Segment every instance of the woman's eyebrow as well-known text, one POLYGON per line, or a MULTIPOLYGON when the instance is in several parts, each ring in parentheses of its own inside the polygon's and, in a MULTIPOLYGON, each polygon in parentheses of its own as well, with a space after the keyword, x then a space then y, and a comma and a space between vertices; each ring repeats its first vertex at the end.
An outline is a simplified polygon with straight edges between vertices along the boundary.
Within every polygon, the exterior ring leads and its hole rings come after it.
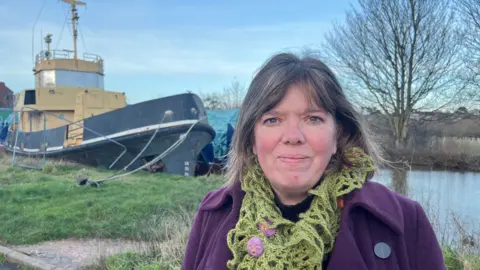
MULTIPOLYGON (((319 113, 326 113, 326 110, 322 108, 307 108, 302 114, 319 113)), ((282 113, 277 110, 270 110, 263 114, 266 115, 281 115, 282 113)))
POLYGON ((321 108, 309 108, 305 110, 304 113, 304 114, 313 113, 325 113, 326 111, 325 109, 321 108))
POLYGON ((267 111, 264 115, 278 115, 281 113, 279 111, 275 110, 269 110, 271 111, 267 111))

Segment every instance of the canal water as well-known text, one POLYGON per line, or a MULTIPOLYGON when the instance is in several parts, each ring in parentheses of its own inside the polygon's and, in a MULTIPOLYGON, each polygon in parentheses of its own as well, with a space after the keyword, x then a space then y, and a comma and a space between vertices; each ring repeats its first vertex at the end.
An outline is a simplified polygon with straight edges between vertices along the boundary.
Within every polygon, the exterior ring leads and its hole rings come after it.
POLYGON ((427 213, 440 241, 450 241, 458 238, 461 231, 468 235, 470 231, 480 233, 480 173, 470 172, 439 171, 427 170, 402 170, 382 169, 380 175, 375 176, 372 180, 380 183, 397 192, 418 201, 424 208, 427 213))

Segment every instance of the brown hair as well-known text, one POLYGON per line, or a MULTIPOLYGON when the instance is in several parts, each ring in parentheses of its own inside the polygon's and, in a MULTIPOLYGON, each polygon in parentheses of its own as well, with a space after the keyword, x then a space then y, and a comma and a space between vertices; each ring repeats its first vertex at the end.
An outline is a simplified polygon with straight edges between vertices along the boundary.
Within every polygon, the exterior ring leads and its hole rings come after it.
POLYGON ((253 162, 254 128, 255 124, 262 115, 276 106, 284 97, 288 88, 292 85, 299 84, 305 85, 311 101, 323 108, 334 117, 337 129, 337 152, 332 157, 325 173, 333 172, 341 169, 346 162, 344 155, 344 149, 355 146, 362 148, 371 156, 377 169, 382 159, 378 147, 374 143, 370 132, 365 121, 363 121, 350 102, 345 96, 343 90, 331 69, 320 60, 312 56, 299 57, 292 53, 279 53, 267 60, 253 78, 240 110, 228 157, 227 172, 227 186, 243 178, 243 170, 253 162))

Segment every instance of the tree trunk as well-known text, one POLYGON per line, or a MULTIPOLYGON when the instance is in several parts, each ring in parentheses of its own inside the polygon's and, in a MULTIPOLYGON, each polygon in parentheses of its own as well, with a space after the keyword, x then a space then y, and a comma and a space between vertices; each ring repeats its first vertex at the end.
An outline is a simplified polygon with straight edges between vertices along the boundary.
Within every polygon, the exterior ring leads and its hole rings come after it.
POLYGON ((410 114, 405 113, 399 116, 395 116, 391 117, 391 121, 392 127, 394 131, 395 147, 397 149, 404 149, 407 145, 406 146, 408 139, 408 126, 410 114))

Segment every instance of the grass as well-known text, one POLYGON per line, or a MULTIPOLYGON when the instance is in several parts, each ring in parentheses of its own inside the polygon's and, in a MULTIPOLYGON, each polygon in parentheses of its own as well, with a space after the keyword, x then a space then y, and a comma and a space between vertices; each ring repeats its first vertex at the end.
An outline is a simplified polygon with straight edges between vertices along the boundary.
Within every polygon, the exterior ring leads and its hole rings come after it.
POLYGON ((480 255, 476 254, 463 254, 457 250, 453 249, 449 246, 445 246, 442 248, 446 266, 448 270, 480 270, 480 255))
POLYGON ((188 178, 180 176, 142 172, 127 176, 118 181, 106 182, 99 188, 76 185, 76 175, 80 171, 89 175, 90 179, 97 179, 113 174, 111 172, 61 164, 48 163, 44 171, 32 170, 9 166, 9 162, 5 158, 0 164, 0 218, 2 222, 0 229, 0 241, 7 244, 30 244, 44 241, 71 238, 122 238, 140 240, 150 240, 152 236, 159 237, 159 235, 153 235, 152 224, 159 218, 178 216, 180 212, 190 217, 195 211, 202 197, 210 190, 220 185, 219 178, 188 178))
MULTIPOLYGON (((190 178, 173 175, 139 172, 116 181, 108 182, 98 188, 76 185, 76 175, 83 174, 94 180, 111 175, 114 172, 98 169, 86 168, 78 165, 61 162, 48 162, 43 171, 11 167, 11 158, 0 153, 0 219, 2 223, 0 230, 0 242, 8 244, 31 244, 51 240, 70 238, 119 238, 144 241, 145 245, 139 245, 135 252, 128 252, 101 258, 91 265, 84 268, 89 270, 112 269, 135 269, 139 270, 162 269, 180 269, 191 225, 192 218, 202 198, 206 193, 222 184, 220 176, 190 178)), ((449 270, 473 269, 480 270, 480 247, 473 250, 466 250, 462 247, 452 248, 453 243, 442 243, 445 260, 449 270)))

